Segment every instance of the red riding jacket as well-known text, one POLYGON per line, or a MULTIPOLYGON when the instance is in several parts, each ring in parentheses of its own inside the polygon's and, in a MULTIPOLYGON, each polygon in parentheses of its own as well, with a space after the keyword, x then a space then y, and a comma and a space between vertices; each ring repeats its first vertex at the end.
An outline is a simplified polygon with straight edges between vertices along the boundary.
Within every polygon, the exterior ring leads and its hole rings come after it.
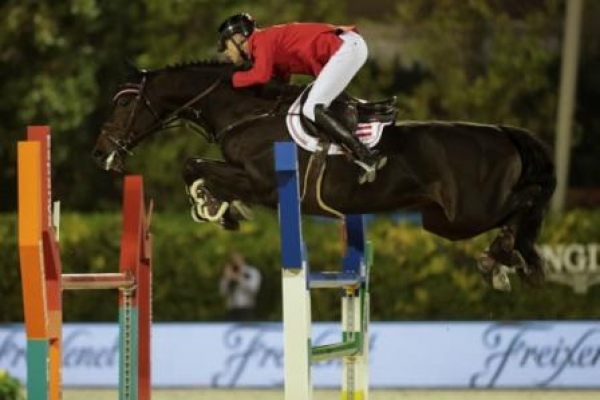
POLYGON ((248 47, 249 55, 253 62, 252 68, 246 71, 240 71, 233 74, 232 83, 234 87, 244 87, 268 82, 272 78, 276 76, 288 82, 292 74, 297 74, 317 76, 333 54, 340 48, 342 41, 337 33, 356 30, 355 26, 338 26, 322 23, 289 23, 255 30, 248 39, 248 47))

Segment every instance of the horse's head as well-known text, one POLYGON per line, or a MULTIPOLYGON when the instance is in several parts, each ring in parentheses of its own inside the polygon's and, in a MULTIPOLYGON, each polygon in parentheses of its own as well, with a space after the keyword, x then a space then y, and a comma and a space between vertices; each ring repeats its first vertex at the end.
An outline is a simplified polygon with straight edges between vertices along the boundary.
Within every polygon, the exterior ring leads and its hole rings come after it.
POLYGON ((198 63, 189 65, 177 66, 149 72, 135 69, 128 83, 119 88, 113 98, 113 111, 103 126, 94 148, 93 157, 103 169, 123 172, 126 156, 132 153, 132 149, 140 142, 154 132, 173 126, 173 122, 181 118, 191 119, 199 125, 209 139, 215 136, 213 123, 203 114, 203 108, 208 108, 206 98, 218 87, 223 75, 221 65, 213 63, 198 63))

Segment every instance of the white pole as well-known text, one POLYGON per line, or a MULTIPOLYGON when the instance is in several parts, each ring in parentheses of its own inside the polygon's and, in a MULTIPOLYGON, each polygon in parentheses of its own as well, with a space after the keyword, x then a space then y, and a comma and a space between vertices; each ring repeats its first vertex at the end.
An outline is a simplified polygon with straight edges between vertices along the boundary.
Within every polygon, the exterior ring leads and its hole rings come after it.
POLYGON ((311 359, 311 349, 312 345, 311 336, 312 318, 311 313, 310 294, 307 287, 307 266, 303 265, 298 269, 282 269, 283 313, 284 347, 284 400, 312 400, 311 359))
POLYGON ((573 113, 577 79, 577 71, 579 55, 579 42, 583 5, 583 0, 566 0, 565 32, 562 49, 561 78, 559 97, 558 113, 556 129, 555 159, 557 174, 557 189, 552 201, 552 211, 559 214, 563 212, 568 181, 571 146, 571 134, 573 113))

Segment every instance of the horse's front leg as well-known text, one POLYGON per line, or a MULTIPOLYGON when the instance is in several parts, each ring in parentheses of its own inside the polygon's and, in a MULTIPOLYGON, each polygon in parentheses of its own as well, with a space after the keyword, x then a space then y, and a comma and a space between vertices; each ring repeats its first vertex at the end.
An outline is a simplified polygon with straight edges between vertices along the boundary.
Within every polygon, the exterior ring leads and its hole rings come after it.
POLYGON ((219 222, 227 229, 237 229, 239 221, 249 219, 251 215, 250 209, 242 203, 242 199, 252 201, 248 196, 253 186, 251 179, 244 169, 235 166, 222 161, 193 158, 186 161, 183 170, 183 177, 188 195, 192 204, 191 214, 194 220, 199 221, 219 222))

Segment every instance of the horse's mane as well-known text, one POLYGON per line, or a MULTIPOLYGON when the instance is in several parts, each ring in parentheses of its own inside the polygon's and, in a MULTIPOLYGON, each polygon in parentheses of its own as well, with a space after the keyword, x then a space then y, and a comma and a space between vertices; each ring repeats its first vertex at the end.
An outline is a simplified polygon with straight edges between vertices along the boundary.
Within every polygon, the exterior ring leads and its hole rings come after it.
POLYGON ((183 69, 187 69, 197 67, 211 67, 221 68, 229 66, 233 66, 231 62, 222 61, 214 59, 207 60, 196 60, 181 62, 182 63, 169 64, 162 68, 156 69, 147 72, 155 73, 166 72, 175 72, 183 69))
MULTIPOLYGON (((168 64, 161 68, 143 71, 145 73, 151 75, 155 75, 163 73, 175 72, 179 72, 196 68, 198 67, 203 68, 212 68, 216 69, 230 67, 234 66, 231 62, 218 60, 219 59, 209 59, 207 60, 195 60, 180 62, 182 63, 168 64)), ((269 96, 281 94, 284 90, 288 96, 292 96, 291 101, 293 101, 304 89, 307 85, 301 85, 290 83, 289 84, 283 83, 276 83, 276 80, 267 85, 271 86, 269 91, 276 91, 268 95, 269 96)))

